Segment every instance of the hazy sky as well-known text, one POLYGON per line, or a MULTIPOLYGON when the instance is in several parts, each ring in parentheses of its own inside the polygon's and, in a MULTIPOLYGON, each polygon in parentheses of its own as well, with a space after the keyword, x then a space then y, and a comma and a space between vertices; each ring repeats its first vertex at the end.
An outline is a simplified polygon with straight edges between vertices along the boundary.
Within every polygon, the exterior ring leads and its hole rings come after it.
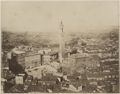
POLYGON ((17 1, 18 2, 12 1, 8 2, 7 0, 6 2, 2 2, 2 29, 12 31, 31 31, 44 32, 59 31, 59 26, 61 19, 63 22, 64 26, 64 30, 65 32, 74 31, 78 31, 82 32, 87 31, 94 31, 101 30, 107 28, 111 28, 111 26, 117 26, 118 24, 118 6, 117 2, 109 1, 89 1, 69 2, 57 2, 53 1, 49 2, 29 1, 30 2, 21 1, 23 2, 17 1))

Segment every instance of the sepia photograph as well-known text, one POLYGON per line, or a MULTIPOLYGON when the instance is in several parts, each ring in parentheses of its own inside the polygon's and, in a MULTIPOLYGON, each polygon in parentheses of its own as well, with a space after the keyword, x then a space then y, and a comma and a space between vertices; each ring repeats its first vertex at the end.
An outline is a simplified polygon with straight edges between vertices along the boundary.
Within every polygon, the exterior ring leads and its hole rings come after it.
POLYGON ((71 0, 64 1, 60 0, 56 1, 48 0, 50 1, 22 0, 15 1, 9 0, 11 1, 1 1, 1 90, 2 94, 7 93, 70 93, 120 93, 119 86, 120 85, 119 78, 119 4, 118 0, 81 0, 69 1, 71 0))

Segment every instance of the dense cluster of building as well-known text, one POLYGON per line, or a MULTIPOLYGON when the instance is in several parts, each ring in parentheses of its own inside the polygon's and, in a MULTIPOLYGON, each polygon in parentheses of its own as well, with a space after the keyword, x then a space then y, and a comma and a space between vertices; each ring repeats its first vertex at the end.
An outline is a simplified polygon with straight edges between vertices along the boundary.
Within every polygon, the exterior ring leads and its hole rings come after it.
POLYGON ((77 44, 72 46, 66 45, 65 44, 63 40, 63 26, 61 21, 61 29, 62 33, 60 39, 60 47, 54 49, 49 47, 43 48, 34 48, 36 47, 21 45, 23 46, 18 46, 14 48, 8 52, 3 52, 2 57, 3 62, 7 65, 2 66, 2 88, 4 92, 9 93, 15 93, 36 92, 63 93, 69 93, 67 92, 76 93, 109 93, 118 93, 119 91, 119 57, 118 46, 113 42, 110 40, 108 40, 108 44, 100 46, 98 40, 93 38, 94 39, 89 39, 77 40, 77 44))
MULTIPOLYGON (((119 61, 116 52, 116 55, 112 53, 103 51, 98 52, 93 54, 88 52, 83 49, 80 52, 80 49, 76 48, 77 51, 73 51, 71 47, 68 52, 68 49, 66 49, 65 54, 66 54, 63 60, 63 64, 60 64, 59 57, 59 52, 53 50, 49 48, 43 49, 42 50, 38 49, 28 46, 20 46, 13 49, 9 52, 8 52, 6 56, 7 56, 8 67, 5 67, 3 70, 4 79, 3 80, 3 88, 5 92, 119 92, 119 65, 119 61), (17 64, 21 66, 21 68, 16 66, 18 65, 17 64)), ((88 47, 83 47, 86 48, 88 47)))

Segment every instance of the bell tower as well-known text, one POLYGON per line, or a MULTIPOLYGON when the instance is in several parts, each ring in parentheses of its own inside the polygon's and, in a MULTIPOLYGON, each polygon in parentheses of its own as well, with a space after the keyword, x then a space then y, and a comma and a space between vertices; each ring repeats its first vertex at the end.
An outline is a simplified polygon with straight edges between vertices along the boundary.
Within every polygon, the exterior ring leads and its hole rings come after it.
POLYGON ((64 36, 64 26, 62 20, 60 24, 60 28, 59 41, 59 58, 61 64, 63 61, 64 53, 65 49, 64 36))

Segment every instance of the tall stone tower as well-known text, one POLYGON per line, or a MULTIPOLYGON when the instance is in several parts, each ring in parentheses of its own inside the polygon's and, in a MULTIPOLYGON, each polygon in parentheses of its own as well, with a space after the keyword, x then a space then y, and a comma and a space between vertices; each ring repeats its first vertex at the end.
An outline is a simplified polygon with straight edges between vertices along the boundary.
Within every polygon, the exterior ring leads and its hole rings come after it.
POLYGON ((65 48, 64 38, 64 34, 63 30, 64 26, 62 22, 61 20, 60 27, 59 42, 59 59, 61 64, 63 61, 65 48))

